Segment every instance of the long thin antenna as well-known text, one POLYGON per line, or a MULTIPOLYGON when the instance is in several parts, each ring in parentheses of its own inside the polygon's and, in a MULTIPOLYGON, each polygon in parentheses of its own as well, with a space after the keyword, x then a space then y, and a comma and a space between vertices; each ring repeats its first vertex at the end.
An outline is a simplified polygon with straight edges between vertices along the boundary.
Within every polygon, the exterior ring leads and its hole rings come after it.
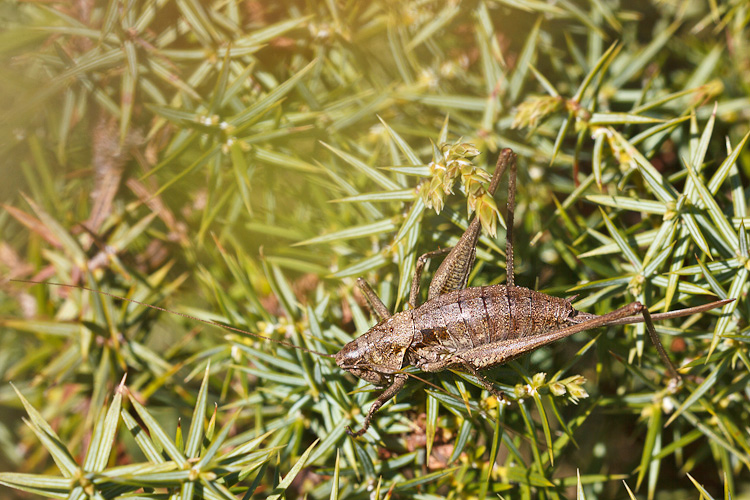
POLYGON ((156 310, 179 316, 223 329, 247 335, 279 344, 283 346, 300 350, 323 357, 334 358, 334 355, 320 352, 290 343, 286 341, 275 339, 253 332, 248 331, 209 320, 202 319, 194 316, 153 305, 136 300, 120 296, 107 292, 80 285, 74 285, 61 283, 18 279, 12 279, 8 281, 21 283, 49 285, 67 288, 80 289, 107 296, 143 306, 156 310))

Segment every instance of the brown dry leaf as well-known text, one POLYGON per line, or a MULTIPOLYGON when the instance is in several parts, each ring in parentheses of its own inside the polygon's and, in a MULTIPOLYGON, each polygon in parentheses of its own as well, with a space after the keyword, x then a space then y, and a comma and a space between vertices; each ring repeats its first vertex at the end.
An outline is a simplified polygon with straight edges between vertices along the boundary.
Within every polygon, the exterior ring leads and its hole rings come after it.
POLYGON ((114 118, 108 118, 102 117, 97 123, 93 134, 92 153, 92 163, 95 179, 95 186, 91 194, 93 205, 89 219, 84 223, 92 232, 97 232, 105 219, 111 214, 113 201, 120 185, 125 165, 130 157, 129 150, 139 144, 142 140, 140 133, 133 131, 129 132, 124 144, 120 144, 119 137, 119 126, 114 118))
POLYGON ((27 262, 20 258, 17 252, 5 242, 0 242, 0 269, 2 269, 2 275, 9 279, 13 279, 31 274, 35 268, 27 262))
POLYGON ((15 207, 4 204, 1 206, 13 217, 19 222, 41 237, 51 245, 57 248, 62 246, 60 242, 48 228, 37 218, 15 207))
POLYGON ((170 231, 168 238, 172 241, 176 241, 183 245, 189 244, 186 227, 182 222, 178 222, 171 210, 167 207, 159 196, 152 196, 148 188, 137 179, 131 178, 126 181, 126 184, 142 203, 150 208, 164 223, 170 231))

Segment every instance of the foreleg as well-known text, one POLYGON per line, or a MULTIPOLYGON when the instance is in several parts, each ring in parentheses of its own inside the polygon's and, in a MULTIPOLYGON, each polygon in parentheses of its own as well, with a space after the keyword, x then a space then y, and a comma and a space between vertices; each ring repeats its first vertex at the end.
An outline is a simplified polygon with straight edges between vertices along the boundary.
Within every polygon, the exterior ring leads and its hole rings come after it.
POLYGON ((352 437, 356 438, 364 434, 369 427, 374 415, 381 407, 401 390, 404 386, 408 377, 407 374, 399 373, 394 376, 393 383, 385 389, 371 406, 364 420, 363 425, 359 430, 354 433, 348 425, 346 429, 348 434, 352 437))

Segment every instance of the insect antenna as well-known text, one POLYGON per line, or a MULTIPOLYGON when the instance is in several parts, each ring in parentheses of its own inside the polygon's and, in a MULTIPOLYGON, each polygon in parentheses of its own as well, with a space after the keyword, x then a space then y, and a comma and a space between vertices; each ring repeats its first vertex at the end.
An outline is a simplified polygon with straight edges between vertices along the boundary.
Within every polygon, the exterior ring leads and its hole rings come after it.
POLYGON ((136 304, 167 313, 227 330, 243 334, 276 343, 286 347, 300 350, 323 357, 330 358, 334 358, 334 355, 320 352, 300 346, 291 343, 283 340, 274 339, 258 333, 252 332, 213 321, 203 319, 187 314, 146 303, 107 292, 80 285, 75 285, 52 282, 16 279, 12 279, 8 281, 21 283, 49 285, 66 288, 83 289, 91 292, 136 304))

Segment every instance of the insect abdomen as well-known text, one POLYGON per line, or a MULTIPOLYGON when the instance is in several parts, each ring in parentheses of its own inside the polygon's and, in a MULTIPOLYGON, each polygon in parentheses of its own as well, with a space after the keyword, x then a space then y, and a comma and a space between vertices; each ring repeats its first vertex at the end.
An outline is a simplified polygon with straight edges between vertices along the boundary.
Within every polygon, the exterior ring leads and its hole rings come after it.
POLYGON ((500 285, 489 287, 483 287, 483 298, 492 326, 493 335, 492 342, 496 341, 542 334, 562 326, 573 311, 571 304, 564 299, 544 294, 522 287, 508 287, 500 285))
POLYGON ((566 300, 519 287, 508 287, 501 284, 487 287, 475 287, 447 293, 425 303, 413 312, 415 334, 414 350, 435 348, 445 352, 455 352, 502 340, 543 334, 565 323, 573 310, 572 306, 566 300))

